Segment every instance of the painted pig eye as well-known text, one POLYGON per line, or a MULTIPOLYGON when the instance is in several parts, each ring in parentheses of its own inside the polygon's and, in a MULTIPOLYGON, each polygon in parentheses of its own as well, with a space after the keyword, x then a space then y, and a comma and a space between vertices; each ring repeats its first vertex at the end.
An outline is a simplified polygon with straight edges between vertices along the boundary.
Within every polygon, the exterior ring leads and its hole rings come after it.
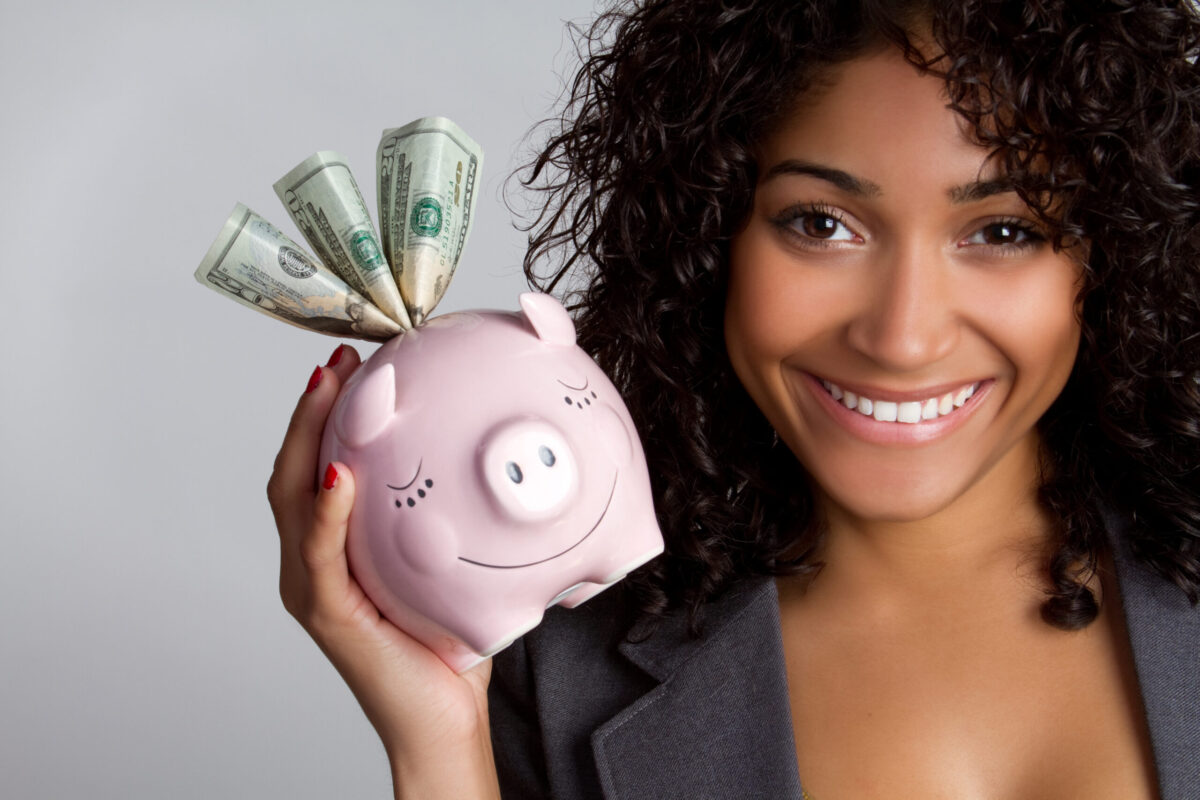
POLYGON ((543 445, 539 447, 538 454, 542 463, 548 467, 552 467, 556 461, 556 457, 551 449, 543 445))
POLYGON ((523 480, 523 474, 518 464, 510 461, 506 465, 505 469, 508 476, 511 481, 516 484, 520 484, 523 480))

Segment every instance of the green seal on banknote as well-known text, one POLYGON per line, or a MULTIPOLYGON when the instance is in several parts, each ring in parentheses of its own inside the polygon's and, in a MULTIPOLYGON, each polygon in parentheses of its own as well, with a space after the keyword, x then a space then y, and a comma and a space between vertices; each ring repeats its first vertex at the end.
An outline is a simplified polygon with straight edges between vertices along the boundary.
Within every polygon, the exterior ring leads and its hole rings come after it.
POLYGON ((384 342, 422 322, 440 300, 458 264, 471 225, 477 197, 476 184, 483 157, 482 148, 455 123, 443 117, 425 117, 383 132, 376 156, 380 225, 376 228, 344 155, 324 149, 303 160, 273 184, 276 193, 316 257, 241 203, 237 204, 194 275, 200 283, 243 305, 294 325, 333 335, 384 342))
POLYGON ((284 246, 279 248, 278 259, 281 268, 288 274, 295 278, 302 279, 310 277, 318 271, 315 264, 307 258, 305 254, 295 249, 284 246))
POLYGON ((418 235, 431 238, 439 235, 442 228, 443 215, 441 207, 437 200, 431 197, 426 197, 419 200, 414 204, 411 221, 412 230, 418 235))
POLYGON ((362 270, 369 272, 384 266, 386 262, 376 242, 373 231, 361 230, 352 235, 350 244, 356 261, 362 270))

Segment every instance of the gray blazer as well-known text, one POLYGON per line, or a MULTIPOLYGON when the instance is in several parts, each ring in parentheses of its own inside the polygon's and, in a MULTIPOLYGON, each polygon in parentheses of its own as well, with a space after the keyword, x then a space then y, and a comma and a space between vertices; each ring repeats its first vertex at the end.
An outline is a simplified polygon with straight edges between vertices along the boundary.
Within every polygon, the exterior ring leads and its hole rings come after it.
MULTIPOLYGON (((751 580, 710 605, 701 639, 689 638, 684 620, 672 616, 649 640, 626 642, 614 598, 603 594, 574 610, 550 609, 542 625, 496 657, 490 695, 493 740, 504 797, 522 800, 594 798, 617 800, 800 798, 775 587, 770 579, 751 580)), ((1114 551, 1125 614, 1152 742, 1162 800, 1200 799, 1200 608, 1192 607, 1178 589, 1133 561, 1120 543, 1114 551)))

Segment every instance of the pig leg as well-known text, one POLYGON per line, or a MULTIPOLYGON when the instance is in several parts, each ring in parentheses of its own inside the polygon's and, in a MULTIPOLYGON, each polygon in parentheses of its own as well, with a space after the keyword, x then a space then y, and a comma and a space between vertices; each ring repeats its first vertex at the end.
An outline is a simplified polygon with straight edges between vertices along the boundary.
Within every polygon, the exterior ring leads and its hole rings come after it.
POLYGON ((584 581, 571 591, 558 599, 557 604, 567 608, 574 608, 603 591, 625 577, 628 573, 662 553, 663 544, 656 527, 649 541, 634 542, 641 546, 640 551, 630 559, 627 553, 620 552, 611 554, 600 563, 594 571, 600 573, 602 577, 600 581, 584 581))
POLYGON ((610 554, 597 564, 593 571, 594 579, 598 584, 609 585, 621 579, 634 569, 646 563, 663 552, 664 544, 657 527, 653 526, 641 536, 632 537, 626 546, 610 554))
POLYGON ((475 646, 478 653, 485 658, 491 656, 507 647, 520 636, 537 626, 542 620, 544 610, 540 607, 533 609, 524 607, 511 609, 493 609, 492 613, 480 616, 462 632, 464 641, 471 646, 475 646))
POLYGON ((557 600, 555 604, 568 608, 575 608, 601 592, 617 581, 607 583, 601 583, 585 582, 578 584, 569 592, 557 600))
POLYGON ((441 652, 435 651, 440 658, 455 672, 460 674, 482 662, 486 657, 469 650, 466 646, 461 645, 441 652))

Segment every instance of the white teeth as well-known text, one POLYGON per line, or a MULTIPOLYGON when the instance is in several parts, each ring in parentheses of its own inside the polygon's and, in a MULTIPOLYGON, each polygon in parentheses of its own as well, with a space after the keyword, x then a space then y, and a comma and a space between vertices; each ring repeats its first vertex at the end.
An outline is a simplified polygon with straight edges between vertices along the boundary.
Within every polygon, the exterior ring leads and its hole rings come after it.
POLYGON ((832 397, 843 404, 847 409, 859 411, 862 415, 872 417, 878 421, 914 424, 944 416, 963 406, 974 394, 978 388, 978 383, 967 385, 956 391, 922 401, 912 401, 898 402, 872 399, 841 388, 829 381, 823 379, 822 384, 832 397))
POLYGON ((906 402, 898 404, 898 421, 904 423, 913 424, 920 421, 922 412, 922 404, 919 402, 906 402))
POLYGON ((898 403, 887 401, 874 401, 873 415, 876 420, 886 422, 896 422, 898 414, 898 403))

